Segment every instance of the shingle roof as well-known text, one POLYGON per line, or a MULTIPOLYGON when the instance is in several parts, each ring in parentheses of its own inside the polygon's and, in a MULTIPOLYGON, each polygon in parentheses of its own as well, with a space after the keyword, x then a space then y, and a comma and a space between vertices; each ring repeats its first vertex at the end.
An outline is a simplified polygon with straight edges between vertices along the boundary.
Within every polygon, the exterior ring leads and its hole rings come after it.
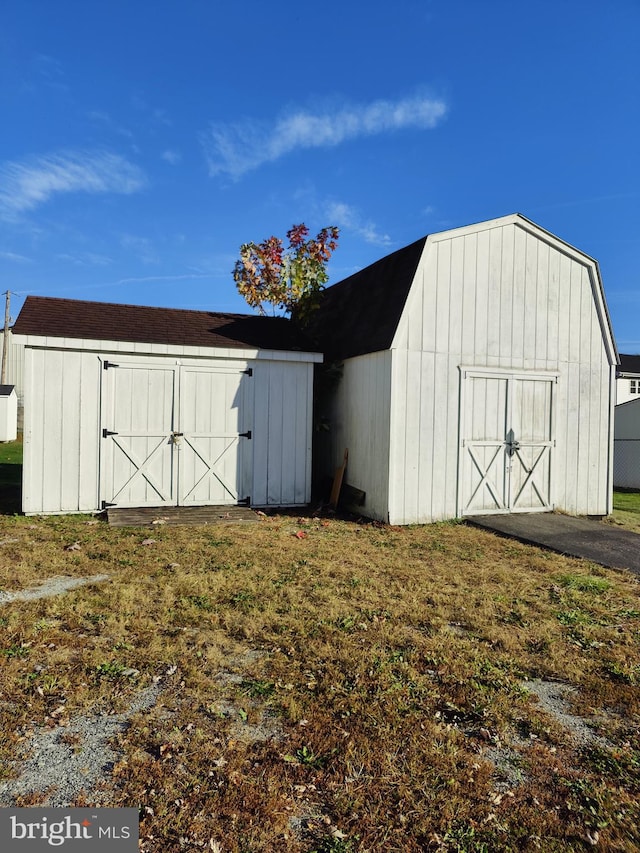
POLYGON ((255 315, 233 314, 94 302, 46 297, 28 296, 13 327, 13 334, 83 339, 231 348, 247 348, 314 351, 309 341, 291 321, 285 318, 264 317, 255 315))
POLYGON ((328 359, 338 360, 388 349, 391 345, 427 238, 423 237, 410 245, 383 258, 322 292, 319 308, 313 315, 309 331, 316 345, 328 359))
POLYGON ((619 354, 620 364, 618 371, 619 374, 633 373, 634 374, 640 374, 640 355, 631 355, 619 354))

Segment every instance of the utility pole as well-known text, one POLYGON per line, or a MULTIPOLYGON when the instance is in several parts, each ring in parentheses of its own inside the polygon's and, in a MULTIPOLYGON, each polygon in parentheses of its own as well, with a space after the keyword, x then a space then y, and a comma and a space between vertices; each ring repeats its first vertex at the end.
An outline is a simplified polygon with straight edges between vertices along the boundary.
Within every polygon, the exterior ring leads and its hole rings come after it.
POLYGON ((10 318, 10 292, 8 289, 5 293, 6 298, 5 305, 5 310, 4 329, 2 355, 0 374, 0 384, 5 386, 6 382, 7 364, 8 349, 9 343, 8 339, 10 318))

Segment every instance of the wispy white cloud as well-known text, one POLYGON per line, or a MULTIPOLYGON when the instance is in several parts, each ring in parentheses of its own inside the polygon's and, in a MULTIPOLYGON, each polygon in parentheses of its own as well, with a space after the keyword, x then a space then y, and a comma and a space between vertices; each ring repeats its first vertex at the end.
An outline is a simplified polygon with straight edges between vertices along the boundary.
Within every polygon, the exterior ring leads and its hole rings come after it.
POLYGON ((169 115, 165 109, 151 106, 143 95, 135 92, 131 98, 131 103, 134 108, 140 112, 145 114, 147 119, 157 125, 168 126, 172 126, 173 122, 169 115))
POLYGON ((210 274, 190 274, 163 275, 121 278, 116 280, 92 284, 85 284, 75 287, 72 286, 63 288, 64 293, 84 291, 133 284, 138 286, 151 285, 156 285, 159 283, 166 283, 210 279, 214 277, 210 274))
POLYGON ((97 151, 69 151, 0 164, 0 218, 12 219, 43 204, 57 194, 80 192, 130 194, 138 191, 146 185, 146 178, 141 169, 120 155, 101 150, 97 151))
POLYGON ((57 59, 49 55, 40 54, 35 57, 35 62, 36 70, 41 80, 48 86, 53 89, 57 89, 65 92, 69 90, 69 86, 65 83, 66 77, 62 63, 57 59))
POLYGON ((122 278, 112 284, 144 283, 167 282, 173 282, 195 280, 208 279, 212 277, 210 274, 196 274, 191 273, 187 274, 169 275, 122 278))
POLYGON ((363 218, 357 209, 343 202, 333 201, 326 204, 323 214, 329 224, 355 232, 368 243, 384 247, 392 246, 392 241, 389 235, 380 231, 374 223, 363 218))
POLYGON ((108 266, 113 262, 112 259, 106 256, 91 252, 81 252, 77 253, 62 253, 55 255, 56 259, 65 263, 69 263, 75 266, 108 266))
POLYGON ((153 243, 149 238, 128 234, 123 234, 120 239, 121 246, 135 254, 142 263, 149 264, 155 264, 160 262, 160 258, 153 243))
POLYGON ((182 155, 177 151, 171 149, 167 149, 160 154, 162 159, 172 165, 176 165, 182 160, 182 155))
POLYGON ((18 253, 13 252, 9 251, 0 251, 0 259, 12 262, 19 263, 31 263, 32 259, 18 253))
POLYGON ((87 117, 93 122, 99 125, 106 127, 109 131, 129 139, 133 139, 133 133, 127 128, 115 121, 110 114, 99 110, 93 110, 87 113, 87 117))
POLYGON ((429 97, 415 96, 395 101, 381 100, 368 104, 346 107, 336 111, 317 114, 302 111, 294 112, 279 119, 272 126, 249 120, 233 124, 212 123, 201 139, 207 159, 210 175, 227 174, 235 178, 267 162, 274 161, 297 149, 333 147, 353 139, 412 128, 429 129, 436 127, 446 114, 448 105, 442 100, 429 97))

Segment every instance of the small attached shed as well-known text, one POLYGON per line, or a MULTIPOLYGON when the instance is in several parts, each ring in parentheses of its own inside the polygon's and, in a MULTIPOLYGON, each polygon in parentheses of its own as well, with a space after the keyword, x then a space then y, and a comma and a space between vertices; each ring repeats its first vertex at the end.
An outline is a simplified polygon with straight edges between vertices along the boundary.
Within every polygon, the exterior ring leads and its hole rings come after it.
POLYGON ((636 398, 615 406, 614 452, 614 474, 613 481, 616 488, 640 490, 640 398, 636 398))
POLYGON ((32 297, 27 298, 14 327, 14 335, 25 347, 23 511, 28 514, 94 511, 111 506, 125 507, 245 504, 253 506, 298 506, 310 501, 313 367, 323 356, 312 351, 287 319, 32 297))
POLYGON ((575 514, 602 515, 611 512, 614 387, 617 355, 598 266, 595 260, 517 214, 428 236, 384 258, 325 291, 314 329, 327 361, 342 362, 342 374, 316 414, 330 423, 330 447, 318 448, 327 474, 341 463, 345 447, 349 451, 346 483, 365 493, 360 513, 394 524, 422 523, 477 514, 561 510, 575 514))

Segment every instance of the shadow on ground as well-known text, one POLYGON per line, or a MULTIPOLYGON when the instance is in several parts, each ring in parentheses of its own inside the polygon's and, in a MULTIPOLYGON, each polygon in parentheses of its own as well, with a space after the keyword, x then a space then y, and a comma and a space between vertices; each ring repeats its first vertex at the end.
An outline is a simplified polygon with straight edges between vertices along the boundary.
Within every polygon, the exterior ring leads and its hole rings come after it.
POLYGON ((0 463, 0 515, 11 515, 22 512, 22 465, 14 463, 0 463))

